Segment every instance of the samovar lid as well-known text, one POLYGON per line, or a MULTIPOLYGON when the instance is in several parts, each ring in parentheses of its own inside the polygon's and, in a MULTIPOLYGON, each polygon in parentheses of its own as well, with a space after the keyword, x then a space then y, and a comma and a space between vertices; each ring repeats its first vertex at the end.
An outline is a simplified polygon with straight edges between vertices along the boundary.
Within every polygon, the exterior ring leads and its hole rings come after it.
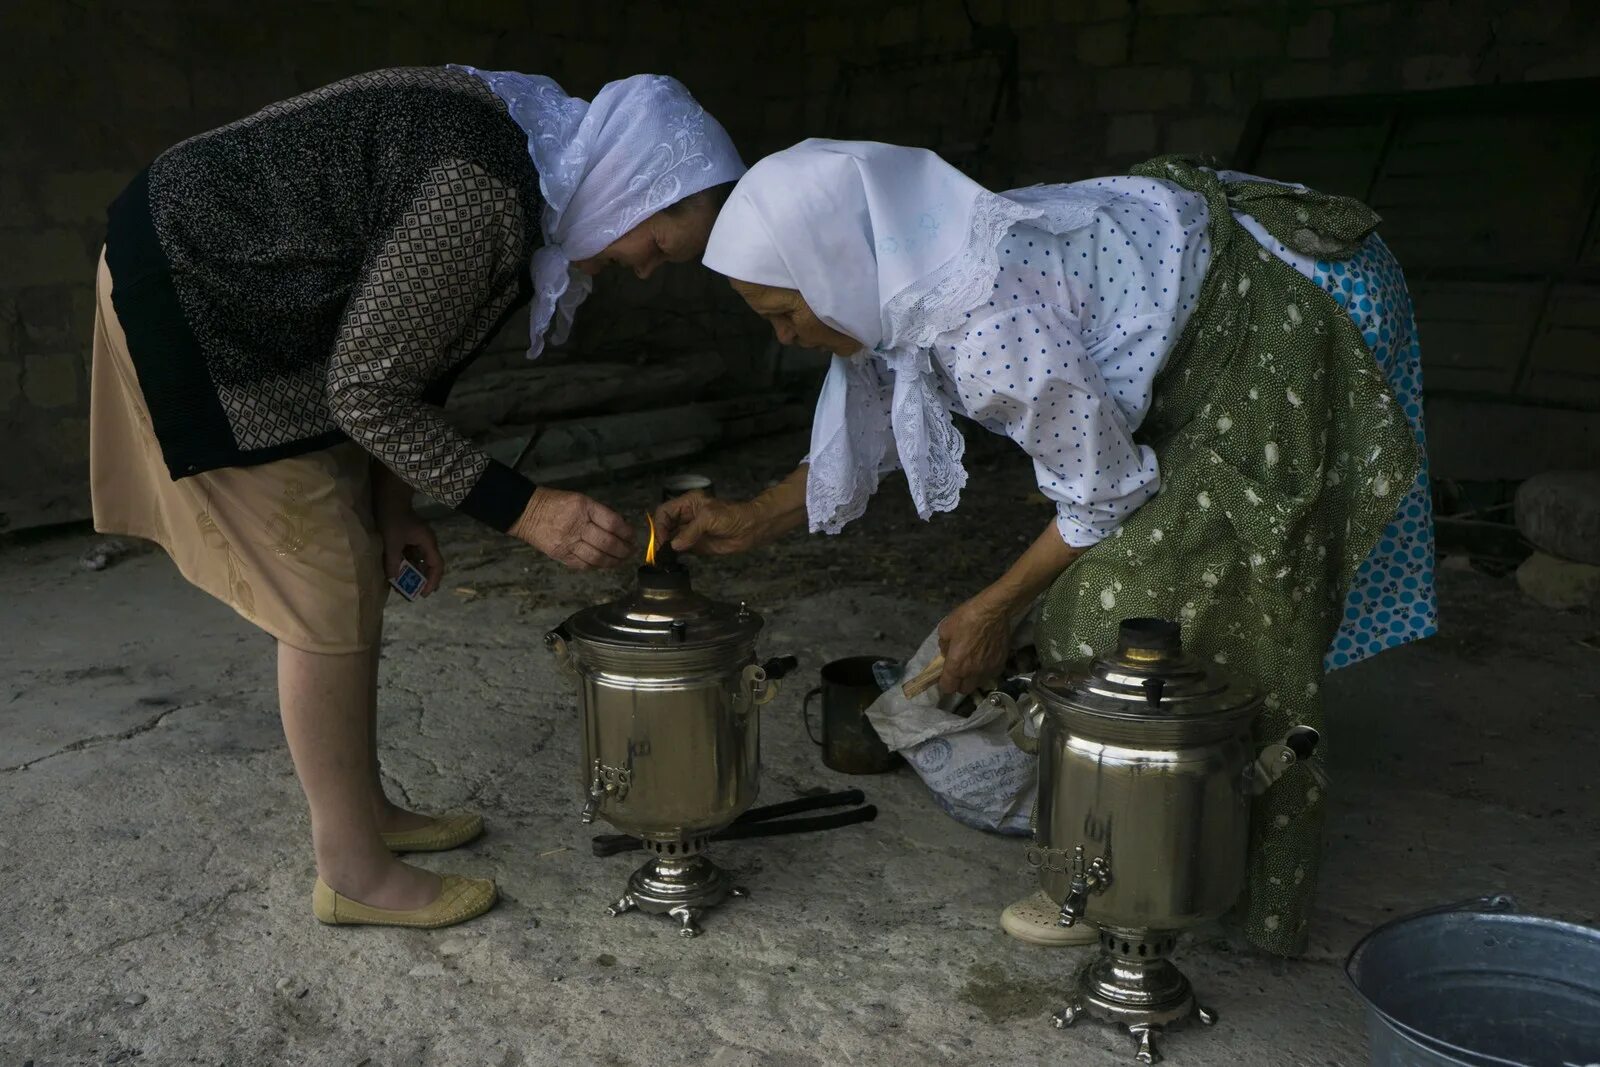
POLYGON ((580 642, 618 648, 654 648, 695 649, 754 641, 763 624, 761 617, 744 606, 716 600, 693 591, 688 570, 680 563, 641 566, 635 587, 621 598, 578 611, 563 624, 568 636, 580 642))
POLYGON ((1217 667, 1210 667, 1184 651, 1179 624, 1157 618, 1135 618, 1122 621, 1116 648, 1094 659, 1086 674, 1039 672, 1033 685, 1048 707, 1122 721, 1184 721, 1254 718, 1261 698, 1217 667))

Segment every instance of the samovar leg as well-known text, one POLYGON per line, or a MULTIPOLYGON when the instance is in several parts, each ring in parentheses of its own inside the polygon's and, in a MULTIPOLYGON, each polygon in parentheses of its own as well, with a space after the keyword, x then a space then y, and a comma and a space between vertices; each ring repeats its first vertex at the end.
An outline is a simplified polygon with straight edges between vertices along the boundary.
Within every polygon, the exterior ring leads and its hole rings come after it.
POLYGON ((610 917, 617 917, 637 908, 637 903, 632 894, 630 893, 624 895, 606 909, 610 917))
POLYGON ((746 887, 734 885, 730 887, 728 891, 729 896, 735 898, 747 898, 749 893, 746 887))
POLYGON ((1065 1029, 1073 1026, 1084 1013, 1084 1007, 1081 1000, 1073 999, 1062 1010, 1052 1016, 1052 1023, 1058 1029, 1065 1029))
POLYGON ((681 937, 690 938, 697 936, 703 931, 698 922, 702 909, 683 905, 679 905, 669 910, 668 915, 678 920, 681 924, 678 932, 681 937))
POLYGON ((1215 1011, 1207 1007, 1196 1004, 1195 1015, 1199 1022, 1203 1025, 1208 1027, 1216 1024, 1218 1017, 1215 1011))
POLYGON ((1135 1024, 1128 1028, 1129 1032, 1137 1041, 1136 1060, 1141 1063, 1152 1064, 1161 1062, 1163 1058, 1155 1040, 1160 1033, 1160 1028, 1147 1024, 1135 1024))

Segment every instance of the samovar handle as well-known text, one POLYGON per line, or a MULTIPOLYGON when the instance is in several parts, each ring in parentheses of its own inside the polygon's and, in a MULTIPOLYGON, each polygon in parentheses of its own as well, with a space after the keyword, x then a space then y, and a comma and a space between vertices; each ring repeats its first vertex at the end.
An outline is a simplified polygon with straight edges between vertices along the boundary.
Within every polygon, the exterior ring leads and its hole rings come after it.
POLYGON ((563 627, 559 627, 548 632, 545 636, 545 644, 555 658, 558 668, 570 674, 577 674, 576 667, 573 663, 568 645, 569 635, 563 627))
POLYGON ((1328 788, 1329 778, 1321 762, 1312 758, 1320 742, 1320 733, 1310 726, 1298 725, 1293 727, 1278 741, 1263 747, 1255 760, 1245 767, 1242 783, 1245 791, 1254 797, 1264 794, 1292 767, 1302 762, 1320 788, 1328 788))
POLYGON ((739 710, 743 714, 771 702, 779 693, 778 681, 798 666, 798 659, 792 655, 769 658, 764 664, 748 664, 741 675, 741 693, 747 697, 747 703, 742 701, 739 710))
POLYGON ((1007 733, 1010 740, 1021 751, 1028 754, 1037 754, 1039 745, 1038 737, 1027 734, 1027 725, 1034 725, 1036 733, 1040 724, 1042 705, 1031 692, 1024 692, 1019 696, 1013 697, 1010 693, 997 689, 984 698, 984 704, 1001 709, 1009 721, 1007 733))

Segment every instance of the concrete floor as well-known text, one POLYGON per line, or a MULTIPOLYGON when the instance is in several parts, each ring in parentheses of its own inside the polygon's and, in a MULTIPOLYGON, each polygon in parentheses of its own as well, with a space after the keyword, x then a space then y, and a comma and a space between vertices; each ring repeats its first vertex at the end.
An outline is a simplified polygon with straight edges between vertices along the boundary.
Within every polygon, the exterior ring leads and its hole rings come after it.
MULTIPOLYGON (((75 535, 0 547, 0 1064, 660 1065, 1107 1064, 1129 1061, 1125 1038, 1095 1025, 1060 1034, 1047 1025, 1076 955, 1023 947, 997 931, 998 908, 1029 889, 1020 843, 965 830, 939 813, 909 770, 859 781, 823 770, 799 723, 800 696, 821 662, 852 653, 906 654, 940 614, 1043 526, 1048 513, 1030 494, 1025 463, 975 447, 973 490, 959 515, 916 524, 894 482, 867 521, 840 539, 796 538, 771 552, 698 566, 700 586, 757 604, 769 617, 764 650, 799 654, 805 670, 765 713, 763 802, 819 787, 862 786, 883 813, 871 826, 717 847, 754 894, 711 915, 702 939, 681 941, 664 921, 603 913, 639 857, 591 858, 578 818, 578 725, 570 692, 545 656, 541 634, 574 609, 620 589, 620 576, 576 578, 464 522, 443 526, 454 569, 439 597, 389 606, 382 721, 385 764, 397 796, 424 809, 481 808, 491 830, 476 846, 418 862, 499 879, 506 901, 482 921, 440 932, 323 928, 310 918, 308 824, 276 719, 270 642, 181 580, 161 555, 140 555, 93 574, 76 562, 92 539, 75 535)), ((1529 912, 1600 922, 1600 795, 1593 766, 1600 725, 1600 649, 1585 643, 1600 623, 1529 606, 1509 580, 1449 569, 1442 575, 1446 634, 1338 675, 1329 684, 1335 805, 1321 911, 1310 956, 1287 963, 1230 951, 1218 940, 1187 944, 1180 961, 1223 1020, 1213 1031, 1171 1036, 1171 1062, 1242 1067, 1364 1063, 1363 1016, 1340 975, 1343 955, 1362 932, 1393 914, 1490 890, 1511 890, 1529 912)), ((726 496, 748 494, 804 450, 788 439, 704 464, 726 496)), ((640 513, 655 496, 653 479, 599 489, 601 497, 640 513)))

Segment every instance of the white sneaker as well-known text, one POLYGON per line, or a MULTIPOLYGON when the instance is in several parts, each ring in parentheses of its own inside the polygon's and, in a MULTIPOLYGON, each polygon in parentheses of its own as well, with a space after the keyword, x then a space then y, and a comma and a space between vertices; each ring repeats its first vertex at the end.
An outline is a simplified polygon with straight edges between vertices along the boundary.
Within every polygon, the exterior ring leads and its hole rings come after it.
POLYGON ((1060 906, 1041 890, 1005 908, 1001 916, 1001 927, 1008 935, 1029 944, 1045 947, 1070 947, 1094 944, 1099 940, 1099 928, 1081 919, 1071 927, 1059 926, 1060 906))

